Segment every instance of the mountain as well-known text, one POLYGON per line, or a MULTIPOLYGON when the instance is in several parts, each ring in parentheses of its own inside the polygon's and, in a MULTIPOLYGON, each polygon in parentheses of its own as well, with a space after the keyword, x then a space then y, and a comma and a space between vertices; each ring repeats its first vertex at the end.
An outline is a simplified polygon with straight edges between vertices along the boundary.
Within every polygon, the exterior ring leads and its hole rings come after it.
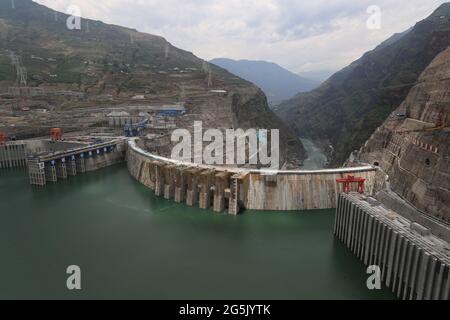
POLYGON ((87 19, 81 19, 81 29, 70 30, 66 27, 67 15, 53 10, 29 0, 0 0, 0 92, 5 91, 0 96, 0 131, 22 138, 48 134, 50 126, 58 126, 67 132, 102 125, 97 116, 101 109, 119 106, 162 104, 184 102, 189 114, 179 121, 181 126, 191 128, 194 120, 203 120, 203 128, 257 128, 280 129, 281 160, 290 160, 298 164, 305 157, 302 145, 296 137, 269 108, 265 95, 259 88, 219 67, 198 58, 191 53, 174 47, 162 37, 140 32, 136 30, 87 19), (37 113, 34 108, 47 109, 47 113, 37 113), (12 116, 2 111, 12 109, 12 116))
POLYGON ((299 72, 298 75, 304 78, 310 79, 320 84, 321 84, 334 74, 337 70, 318 70, 314 71, 309 71, 299 72))
POLYGON ((224 58, 219 58, 209 61, 212 63, 219 66, 240 77, 256 84, 264 91, 270 103, 275 104, 292 97, 299 92, 304 92, 309 91, 317 87, 320 83, 300 76, 289 71, 274 63, 263 61, 239 60, 238 61, 224 58))
POLYGON ((301 93, 281 105, 275 110, 280 117, 286 121, 299 135, 331 144, 333 149, 331 165, 337 165, 342 164, 352 151, 360 148, 367 139, 400 104, 406 97, 410 90, 415 84, 419 76, 435 57, 450 45, 450 3, 444 3, 430 17, 418 23, 410 30, 404 34, 394 36, 350 65, 334 75, 317 89, 307 93, 301 93))
POLYGON ((377 165, 389 176, 390 188, 418 208, 450 223, 450 47, 437 56, 420 77, 418 81, 402 104, 376 131, 359 151, 350 158, 352 163, 368 163, 377 165), (407 115, 399 118, 398 114, 407 115))

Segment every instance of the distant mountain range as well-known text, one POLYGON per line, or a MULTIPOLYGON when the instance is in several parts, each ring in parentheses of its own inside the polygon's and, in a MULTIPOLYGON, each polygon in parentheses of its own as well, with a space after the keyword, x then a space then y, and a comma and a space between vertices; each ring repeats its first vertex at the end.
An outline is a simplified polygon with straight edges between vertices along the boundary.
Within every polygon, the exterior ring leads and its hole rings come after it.
POLYGON ((331 165, 337 165, 342 164, 352 151, 360 148, 373 133, 400 104, 406 97, 416 82, 419 76, 436 56, 450 45, 450 3, 445 3, 426 19, 416 24, 413 28, 402 33, 396 34, 362 57, 334 75, 318 88, 308 93, 300 93, 293 98, 285 102, 275 109, 276 113, 297 132, 297 135, 329 143, 333 146, 334 150, 331 165))
POLYGON ((218 58, 210 61, 210 62, 227 70, 232 73, 257 85, 264 91, 271 105, 277 104, 284 100, 291 98, 299 92, 306 92, 318 87, 320 82, 303 77, 292 72, 274 63, 263 61, 241 60, 235 60, 224 58, 218 58))

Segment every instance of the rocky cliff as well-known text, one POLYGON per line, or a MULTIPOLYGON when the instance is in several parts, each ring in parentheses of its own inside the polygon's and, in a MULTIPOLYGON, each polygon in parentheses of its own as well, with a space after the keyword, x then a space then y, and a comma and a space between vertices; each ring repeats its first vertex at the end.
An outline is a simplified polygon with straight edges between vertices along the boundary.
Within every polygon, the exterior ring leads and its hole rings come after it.
POLYGON ((401 105, 376 131, 359 152, 351 157, 351 162, 362 162, 377 165, 389 176, 389 184, 393 191, 411 203, 417 208, 446 221, 450 221, 450 75, 450 46, 445 51, 438 55, 426 69, 401 105))
POLYGON ((331 161, 332 166, 342 164, 352 151, 359 149, 374 131, 405 98, 416 82, 419 76, 435 57, 450 44, 450 3, 446 3, 441 6, 428 18, 418 23, 410 30, 401 34, 395 35, 350 65, 334 75, 319 88, 310 92, 300 94, 281 105, 276 111, 281 118, 291 125, 299 136, 326 141, 333 145, 334 151, 331 161))

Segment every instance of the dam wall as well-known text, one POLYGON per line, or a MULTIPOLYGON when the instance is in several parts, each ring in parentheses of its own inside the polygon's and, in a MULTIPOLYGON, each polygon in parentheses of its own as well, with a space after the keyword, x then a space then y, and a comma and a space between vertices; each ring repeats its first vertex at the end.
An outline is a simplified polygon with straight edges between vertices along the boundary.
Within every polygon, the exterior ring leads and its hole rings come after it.
POLYGON ((366 192, 370 195, 374 191, 377 179, 377 169, 371 166, 352 168, 333 169, 309 171, 286 171, 256 170, 237 168, 230 168, 202 165, 178 161, 148 153, 138 146, 134 140, 128 140, 127 159, 128 171, 138 181, 155 191, 156 195, 169 199, 173 198, 178 202, 184 202, 189 205, 196 205, 205 209, 212 207, 217 213, 227 209, 230 214, 237 214, 241 209, 266 210, 302 210, 335 208, 338 194, 343 191, 343 186, 337 183, 335 179, 344 178, 350 175, 356 175, 366 179, 366 192))
MULTIPOLYGON (((48 150, 48 146, 42 145, 47 148, 45 152, 31 155, 27 157, 27 164, 30 182, 31 185, 45 186, 49 182, 56 182, 67 179, 71 176, 97 170, 117 163, 124 162, 126 146, 124 139, 113 139, 115 140, 104 141, 92 144, 72 143, 63 143, 59 142, 51 144, 52 149, 48 150)), ((38 143, 34 146, 42 146, 38 143)), ((40 143, 45 145, 45 141, 40 143)))
POLYGON ((55 143, 50 140, 24 140, 20 141, 8 142, 5 144, 0 146, 0 169, 5 168, 25 167, 27 164, 27 157, 32 154, 37 154, 45 152, 58 152, 83 146, 83 144, 74 142, 59 141, 55 143))
MULTIPOLYGON (((335 235, 367 266, 375 266, 379 268, 381 281, 399 298, 405 300, 450 300, 450 286, 450 247, 449 243, 434 235, 425 227, 404 217, 385 207, 375 199, 355 193, 341 194, 338 198, 338 203, 334 231, 335 235)), ((447 234, 450 230, 447 226, 447 234)))
POLYGON ((254 210, 305 210, 335 208, 337 197, 342 190, 342 186, 337 183, 336 180, 350 175, 354 175, 366 179, 365 188, 366 193, 372 194, 374 190, 374 186, 376 178, 376 169, 369 167, 325 170, 307 171, 281 171, 276 174, 270 174, 263 172, 250 172, 248 179, 248 191, 246 194, 246 208, 254 210))
POLYGON ((7 168, 11 168, 22 167, 26 166, 27 147, 25 142, 20 141, 18 142, 8 142, 4 145, 0 145, 0 169, 7 168))

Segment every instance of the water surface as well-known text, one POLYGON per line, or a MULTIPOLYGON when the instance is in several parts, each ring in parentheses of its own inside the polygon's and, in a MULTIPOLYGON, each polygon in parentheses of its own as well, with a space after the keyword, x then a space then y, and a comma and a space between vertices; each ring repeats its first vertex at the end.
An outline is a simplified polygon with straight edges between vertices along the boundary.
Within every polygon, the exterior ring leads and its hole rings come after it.
POLYGON ((323 150, 316 145, 312 140, 304 138, 300 138, 306 152, 308 158, 304 161, 302 169, 307 170, 315 170, 324 168, 327 164, 327 157, 323 150))
POLYGON ((385 290, 375 292, 367 290, 365 268, 332 234, 334 210, 302 212, 251 212, 235 217, 174 203, 154 196, 152 191, 139 184, 128 173, 123 164, 95 172, 73 177, 67 181, 38 188, 29 186, 26 171, 0 171, 0 298, 45 299, 51 298, 64 299, 98 298, 127 299, 369 299, 389 299, 394 297, 385 290), (70 265, 80 265, 82 272, 82 291, 73 292, 66 290, 66 268, 70 265))

